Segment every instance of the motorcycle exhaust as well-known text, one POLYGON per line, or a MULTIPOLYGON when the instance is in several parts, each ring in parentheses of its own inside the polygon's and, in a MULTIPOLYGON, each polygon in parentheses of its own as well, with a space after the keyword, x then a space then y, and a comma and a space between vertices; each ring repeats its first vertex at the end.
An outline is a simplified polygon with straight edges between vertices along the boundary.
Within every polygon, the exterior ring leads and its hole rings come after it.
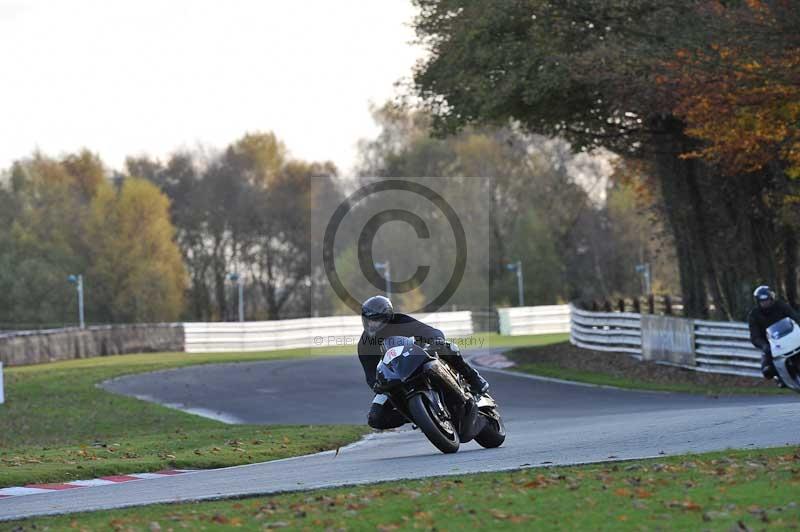
POLYGON ((461 440, 465 442, 474 439, 477 434, 485 427, 485 421, 483 417, 478 415, 479 408, 477 406, 474 401, 468 401, 465 408, 465 411, 459 433, 461 440))

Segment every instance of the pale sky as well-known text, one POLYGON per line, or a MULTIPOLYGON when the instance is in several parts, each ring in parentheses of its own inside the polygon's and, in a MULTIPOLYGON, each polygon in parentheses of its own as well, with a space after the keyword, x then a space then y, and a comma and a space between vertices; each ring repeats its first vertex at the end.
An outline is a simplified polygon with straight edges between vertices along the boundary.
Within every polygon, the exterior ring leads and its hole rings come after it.
POLYGON ((98 153, 109 167, 121 169, 126 155, 149 154, 160 158, 179 148, 193 148, 199 145, 222 148, 248 131, 273 131, 284 141, 293 156, 309 160, 333 160, 345 175, 355 162, 357 140, 378 133, 369 113, 369 102, 379 104, 398 93, 393 83, 408 76, 422 50, 410 44, 415 35, 408 25, 415 12, 409 0, 98 0, 0 0, 0 168, 7 168, 13 160, 29 155, 36 148, 55 156, 84 147, 98 153))

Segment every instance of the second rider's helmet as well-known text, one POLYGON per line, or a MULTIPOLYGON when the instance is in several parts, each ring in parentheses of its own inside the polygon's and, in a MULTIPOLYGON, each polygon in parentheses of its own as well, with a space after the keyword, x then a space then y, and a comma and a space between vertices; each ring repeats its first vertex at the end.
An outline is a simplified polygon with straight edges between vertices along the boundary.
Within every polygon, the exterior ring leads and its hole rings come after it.
POLYGON ((770 286, 765 285, 761 285, 754 290, 753 296, 756 303, 761 306, 764 307, 771 305, 775 299, 775 292, 771 290, 770 286))

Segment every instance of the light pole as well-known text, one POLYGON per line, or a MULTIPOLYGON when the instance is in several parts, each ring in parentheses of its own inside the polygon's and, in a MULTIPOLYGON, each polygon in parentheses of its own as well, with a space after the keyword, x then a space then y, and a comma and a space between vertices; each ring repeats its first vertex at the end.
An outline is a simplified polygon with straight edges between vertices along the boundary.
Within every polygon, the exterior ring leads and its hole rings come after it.
POLYGON ((238 312, 239 322, 244 322, 243 290, 243 281, 240 275, 236 273, 232 273, 228 275, 229 279, 237 284, 238 288, 238 312))
POLYGON ((83 281, 82 273, 77 275, 72 275, 68 276, 68 280, 71 284, 75 284, 77 290, 78 296, 79 314, 79 318, 80 328, 85 329, 84 310, 83 281))
POLYGON ((386 282, 386 295, 387 299, 391 299, 390 278, 390 264, 388 260, 382 263, 376 262, 374 267, 378 270, 383 270, 384 277, 386 282))
POLYGON ((637 273, 641 273, 643 277, 645 295, 648 296, 651 292, 651 278, 650 263, 644 263, 642 264, 636 265, 635 269, 637 273))
POLYGON ((506 266, 508 270, 516 272, 517 281, 518 297, 518 302, 520 307, 524 306, 524 298, 523 281, 522 264, 521 259, 513 263, 508 263, 506 266))

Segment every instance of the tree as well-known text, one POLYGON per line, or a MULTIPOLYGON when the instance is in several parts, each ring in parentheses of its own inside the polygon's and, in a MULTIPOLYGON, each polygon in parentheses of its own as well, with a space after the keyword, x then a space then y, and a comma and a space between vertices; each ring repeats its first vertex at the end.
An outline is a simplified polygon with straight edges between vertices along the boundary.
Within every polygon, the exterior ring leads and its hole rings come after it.
POLYGON ((101 187, 92 202, 86 229, 92 259, 87 278, 91 280, 92 290, 88 293, 92 308, 116 322, 167 322, 177 320, 182 312, 186 274, 179 250, 174 241, 174 229, 170 220, 168 199, 152 184, 142 179, 126 178, 118 193, 108 183, 101 187))
POLYGON ((142 181, 128 180, 118 193, 107 177, 102 161, 96 155, 84 150, 55 160, 40 153, 14 163, 5 182, 0 188, 0 289, 2 300, 0 307, 0 321, 21 326, 58 326, 76 321, 76 296, 74 288, 66 282, 69 274, 84 274, 87 302, 86 309, 88 322, 172 320, 181 312, 183 291, 182 266, 176 245, 172 242, 173 229, 168 214, 168 201, 155 187, 142 181))
MULTIPOLYGON (((35 152, 31 158, 16 162, 11 169, 8 185, 3 194, 8 211, 4 214, 8 222, 3 229, 5 244, 0 251, 0 261, 4 266, 0 275, 3 303, 0 307, 0 321, 10 323, 43 324, 61 324, 74 321, 73 307, 74 291, 70 289, 66 281, 68 274, 84 272, 88 260, 83 243, 82 233, 86 204, 90 201, 91 187, 82 187, 85 175, 72 166, 71 173, 64 163, 35 152)), ((85 155, 83 168, 86 173, 95 175, 99 160, 85 155)))
POLYGON ((171 155, 165 164, 147 157, 131 158, 126 159, 127 175, 138 176, 154 183, 170 199, 170 215, 176 230, 176 239, 189 275, 190 283, 187 298, 187 316, 199 320, 210 320, 214 314, 214 307, 209 274, 213 262, 220 259, 207 252, 207 226, 205 222, 214 200, 208 193, 203 181, 204 163, 200 157, 188 152, 178 152, 171 155))
POLYGON ((248 133, 220 152, 204 159, 200 154, 176 153, 165 164, 145 158, 127 160, 128 173, 141 175, 161 188, 171 199, 171 214, 177 229, 177 239, 191 279, 189 317, 202 320, 232 319, 235 307, 228 275, 238 272, 246 286, 245 310, 248 317, 275 319, 288 315, 307 315, 311 305, 307 287, 311 272, 308 252, 311 245, 308 230, 311 213, 310 180, 312 176, 335 175, 336 170, 332 163, 313 163, 290 159, 285 145, 272 133, 248 133))
POLYGON ((702 12, 707 23, 707 34, 703 46, 688 46, 677 51, 674 58, 663 65, 658 81, 675 94, 678 101, 674 112, 687 123, 687 133, 706 142, 699 149, 690 154, 722 165, 727 173, 756 172, 772 164, 783 165, 790 176, 800 178, 800 44, 800 8, 788 2, 752 0, 730 7, 709 3, 702 12))
MULTIPOLYGON (((432 121, 426 112, 392 104, 373 111, 381 130, 376 139, 360 142, 361 164, 359 172, 367 182, 373 176, 413 177, 420 176, 446 176, 452 184, 447 190, 458 202, 463 176, 485 177, 491 213, 485 239, 490 265, 488 270, 463 281, 463 285, 483 286, 490 282, 493 299, 502 305, 516 302, 517 292, 513 275, 505 266, 521 258, 525 268, 526 302, 543 305, 576 297, 605 299, 635 285, 638 278, 633 267, 640 259, 639 246, 620 246, 622 235, 614 233, 607 220, 610 216, 604 201, 605 183, 601 178, 606 170, 592 166, 601 161, 608 164, 608 156, 591 158, 585 154, 575 155, 564 140, 529 135, 513 127, 466 127, 457 134, 441 138, 431 136, 432 121), (631 267, 620 271, 616 257, 627 260, 631 267), (598 275, 607 281, 595 282, 598 275)), ((486 221, 468 219, 472 210, 468 199, 458 211, 465 223, 480 224, 486 221)), ((476 305, 476 300, 453 301, 464 306, 476 305)), ((343 266, 354 270, 354 263, 343 259, 343 266)), ((643 230, 641 239, 649 238, 652 234, 643 230)), ((431 248, 439 254, 438 243, 431 243, 431 248)), ((424 255, 425 249, 416 252, 424 255)))
MULTIPOLYGON (((684 0, 666 3, 653 0, 568 0, 497 2, 477 2, 469 0, 415 0, 421 12, 415 22, 418 35, 431 52, 414 73, 415 92, 433 113, 433 125, 439 133, 449 133, 473 124, 503 124, 513 120, 529 131, 567 137, 575 148, 604 146, 622 155, 645 161, 657 184, 667 223, 674 237, 685 309, 693 316, 707 316, 707 292, 711 293, 719 313, 740 319, 749 304, 749 286, 764 279, 789 293, 796 288, 796 274, 779 277, 777 264, 796 264, 796 249, 788 238, 783 246, 775 245, 776 236, 787 231, 772 214, 767 198, 786 187, 773 168, 757 174, 730 175, 706 161, 684 157, 690 153, 703 153, 702 130, 686 129, 690 114, 680 106, 687 103, 658 76, 669 78, 668 67, 684 49, 712 49, 708 28, 720 11, 726 16, 741 9, 738 2, 719 4, 708 1, 684 0), (753 213, 744 221, 741 212, 753 213), (783 247, 778 256, 772 250, 783 247)), ((741 24, 735 26, 740 34, 748 29, 741 24)), ((790 42, 779 37, 774 42, 790 42)))

